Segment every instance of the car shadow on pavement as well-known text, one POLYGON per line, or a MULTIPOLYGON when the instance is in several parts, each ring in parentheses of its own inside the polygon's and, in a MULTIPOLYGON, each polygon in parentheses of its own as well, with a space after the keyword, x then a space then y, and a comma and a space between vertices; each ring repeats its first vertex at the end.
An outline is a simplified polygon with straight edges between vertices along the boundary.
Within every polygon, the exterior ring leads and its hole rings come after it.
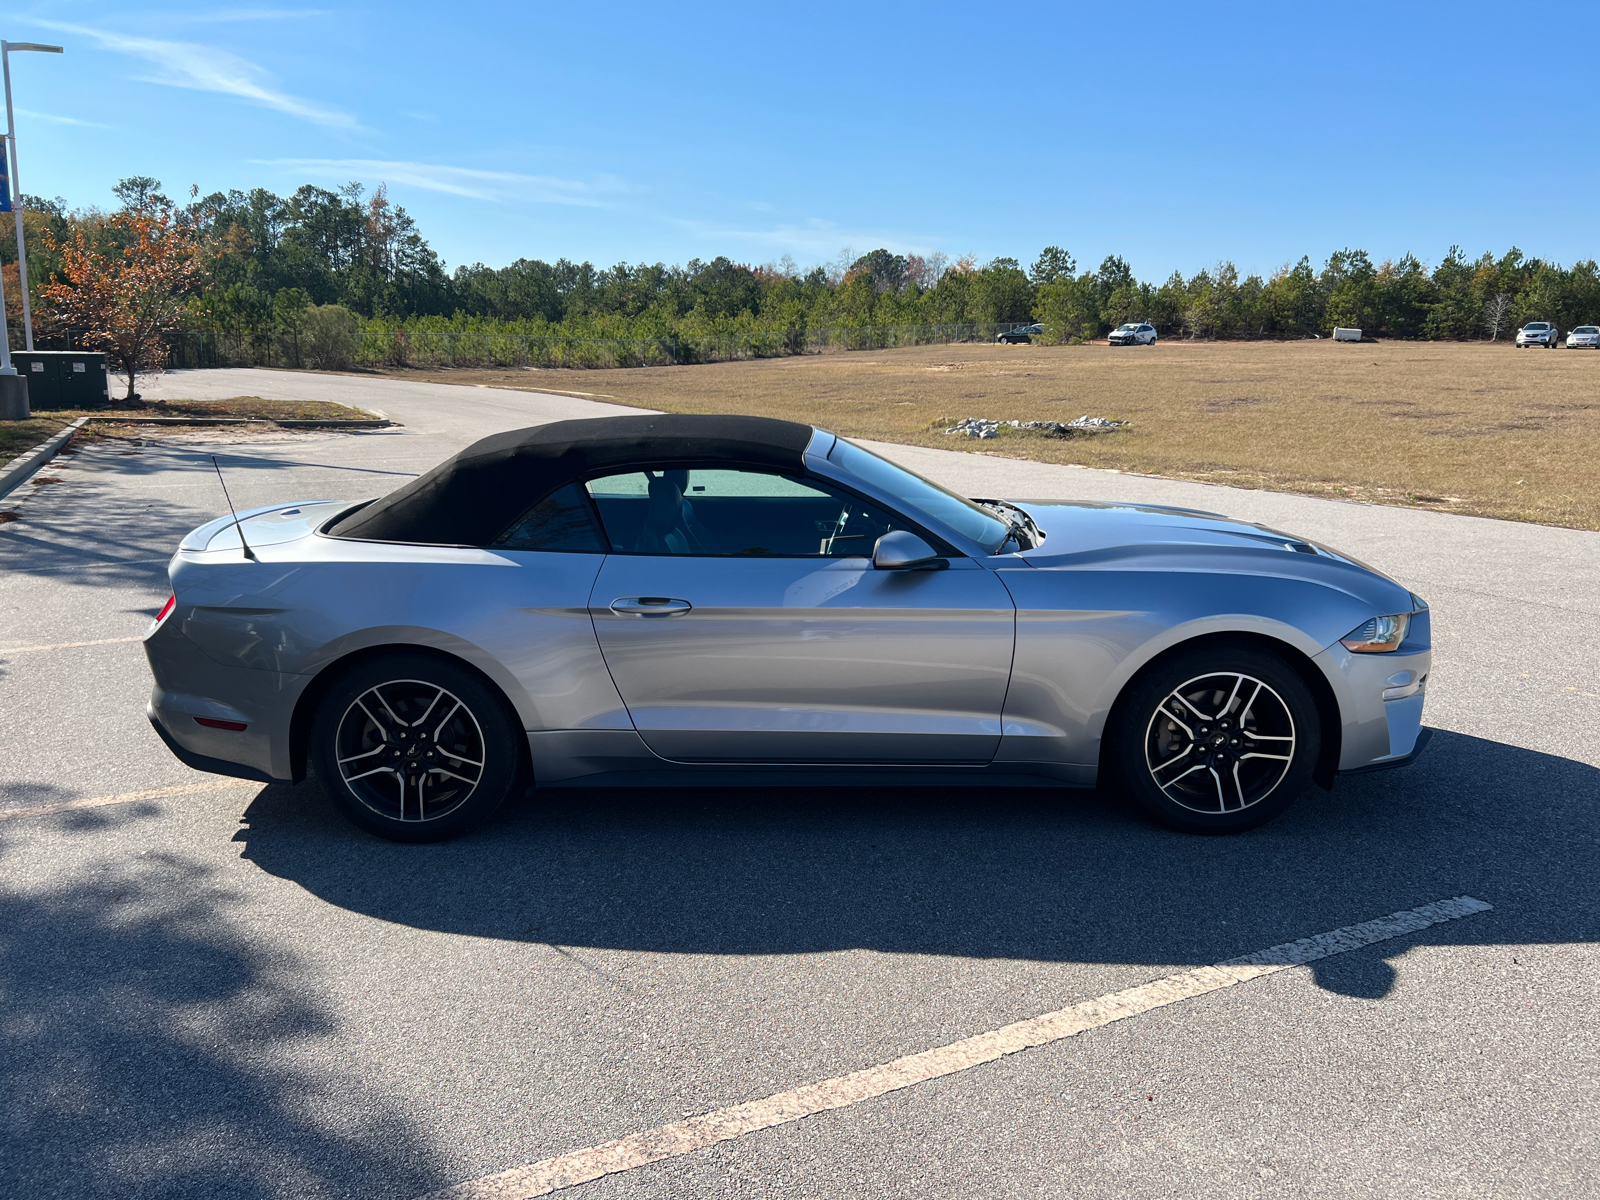
POLYGON ((266 956, 229 923, 236 898, 218 889, 210 872, 174 855, 148 854, 126 867, 106 867, 93 882, 0 896, 0 1196, 205 1198, 373 1194, 370 1180, 382 1179, 395 1195, 418 1195, 442 1184, 421 1131, 366 1091, 357 1110, 342 1112, 336 1129, 303 1100, 349 1082, 328 1079, 326 1063, 302 1054, 299 1069, 282 1064, 335 1029, 291 958, 280 949, 266 956))
POLYGON ((1406 770, 1341 780, 1331 794, 1312 790, 1280 821, 1247 835, 1219 839, 1181 835, 1148 825, 1103 794, 1024 789, 641 789, 536 791, 468 838, 439 845, 397 846, 357 832, 334 814, 315 784, 267 787, 250 806, 239 834, 246 858, 333 904, 399 925, 515 941, 684 954, 799 954, 859 947, 891 953, 1090 963, 1150 964, 1154 976, 1174 965, 1212 962, 1448 897, 1472 894, 1497 910, 1316 966, 1317 983, 1348 995, 1382 997, 1394 979, 1385 959, 1412 944, 1576 942, 1600 933, 1600 893, 1592 886, 1600 860, 1600 771, 1579 762, 1464 735, 1440 733, 1422 761, 1406 770))

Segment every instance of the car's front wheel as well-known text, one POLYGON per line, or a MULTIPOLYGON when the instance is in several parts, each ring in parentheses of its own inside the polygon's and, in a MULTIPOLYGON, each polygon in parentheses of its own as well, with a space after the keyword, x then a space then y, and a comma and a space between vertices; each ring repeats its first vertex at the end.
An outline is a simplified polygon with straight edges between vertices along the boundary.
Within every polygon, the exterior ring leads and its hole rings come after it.
POLYGON ((521 777, 524 752, 520 723, 501 695, 467 667, 425 655, 397 654, 359 664, 335 681, 321 701, 311 731, 311 757, 320 785, 353 824, 395 842, 441 841, 465 833, 497 810, 521 777))
POLYGON ((1255 828, 1276 818, 1306 789, 1322 748, 1316 702, 1299 674, 1276 654, 1246 646, 1201 648, 1167 659, 1137 677, 1119 703, 1115 726, 1108 733, 1114 778, 1129 800, 1158 822, 1183 832, 1232 833, 1255 828))

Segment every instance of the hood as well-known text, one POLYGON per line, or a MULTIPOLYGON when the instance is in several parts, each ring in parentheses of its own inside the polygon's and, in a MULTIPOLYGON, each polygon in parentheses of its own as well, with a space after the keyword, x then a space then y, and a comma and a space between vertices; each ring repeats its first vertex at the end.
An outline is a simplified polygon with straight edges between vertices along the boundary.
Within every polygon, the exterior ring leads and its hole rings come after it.
POLYGON ((1353 558, 1293 534, 1207 512, 1159 506, 1079 502, 1015 502, 1029 513, 1046 537, 1042 545, 1019 556, 1037 568, 1224 571, 1299 577, 1326 583, 1388 605, 1385 611, 1409 611, 1415 606, 1411 593, 1393 580, 1353 558))

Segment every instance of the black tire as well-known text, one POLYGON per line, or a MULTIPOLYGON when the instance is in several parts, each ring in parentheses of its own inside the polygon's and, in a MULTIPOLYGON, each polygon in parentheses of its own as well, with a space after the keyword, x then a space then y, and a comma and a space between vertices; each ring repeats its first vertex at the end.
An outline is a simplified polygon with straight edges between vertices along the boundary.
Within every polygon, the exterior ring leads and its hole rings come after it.
POLYGON ((1280 816, 1307 787, 1321 752, 1320 721, 1315 699, 1299 673, 1278 655, 1246 645, 1219 644, 1172 656, 1137 676, 1119 700, 1113 728, 1107 730, 1109 759, 1115 785, 1135 807, 1167 827, 1189 833, 1226 834, 1257 828, 1280 816), (1277 757, 1287 742, 1288 759, 1277 757))
POLYGON ((352 824, 387 840, 415 843, 445 840, 466 833, 491 815, 524 778, 525 738, 513 710, 500 692, 466 666, 425 655, 399 653, 360 663, 334 682, 320 703, 311 732, 310 756, 321 786, 352 824))

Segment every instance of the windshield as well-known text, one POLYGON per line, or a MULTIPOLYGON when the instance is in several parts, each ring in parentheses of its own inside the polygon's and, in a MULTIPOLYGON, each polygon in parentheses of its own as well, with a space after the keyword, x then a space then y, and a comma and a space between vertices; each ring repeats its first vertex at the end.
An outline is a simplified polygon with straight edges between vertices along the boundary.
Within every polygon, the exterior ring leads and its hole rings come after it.
POLYGON ((1005 542, 1009 534, 1009 527, 986 509, 839 437, 828 456, 829 460, 866 482, 945 525, 993 553, 1005 542))
POLYGON ((1543 331, 1549 329, 1549 324, 1544 322, 1531 322, 1525 328, 1531 331, 1543 331))
POLYGON ((1580 334, 1593 334, 1600 333, 1600 327, 1592 326, 1581 326, 1576 328, 1573 332, 1580 334))
POLYGON ((1120 326, 1118 330, 1119 332, 1132 331, 1136 331, 1141 327, 1134 324, 1125 324, 1120 326))

